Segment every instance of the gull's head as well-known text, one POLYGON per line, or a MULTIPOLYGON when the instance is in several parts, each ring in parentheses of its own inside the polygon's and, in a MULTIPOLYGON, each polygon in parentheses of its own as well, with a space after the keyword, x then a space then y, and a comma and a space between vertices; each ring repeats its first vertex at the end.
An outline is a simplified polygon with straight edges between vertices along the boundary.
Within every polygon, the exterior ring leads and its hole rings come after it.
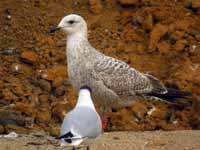
POLYGON ((80 91, 88 91, 86 92, 92 93, 92 89, 88 86, 86 85, 82 86, 81 85, 80 91))
POLYGON ((87 33, 87 25, 84 19, 82 19, 84 18, 80 16, 75 14, 72 14, 68 15, 63 18, 62 19, 56 28, 54 28, 49 32, 54 32, 58 30, 60 30, 68 34, 69 35, 80 33, 87 33))
POLYGON ((81 87, 79 93, 79 97, 85 97, 86 99, 90 98, 91 100, 91 96, 92 90, 89 86, 85 85, 81 87))

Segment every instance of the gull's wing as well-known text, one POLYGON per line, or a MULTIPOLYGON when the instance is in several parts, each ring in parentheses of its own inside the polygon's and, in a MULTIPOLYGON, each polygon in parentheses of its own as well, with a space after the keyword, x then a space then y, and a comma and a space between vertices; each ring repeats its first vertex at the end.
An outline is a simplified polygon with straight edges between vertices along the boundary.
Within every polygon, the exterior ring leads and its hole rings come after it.
POLYGON ((61 128, 61 136, 69 132, 70 132, 75 136, 73 137, 86 138, 93 138, 99 136, 101 133, 102 128, 101 121, 101 120, 97 112, 96 112, 92 109, 88 107, 75 107, 72 111, 66 114, 62 125, 61 128))
POLYGON ((120 97, 124 97, 132 95, 144 95, 153 92, 163 94, 167 92, 166 88, 165 87, 159 80, 152 76, 147 74, 143 74, 131 67, 127 64, 117 59, 103 55, 103 56, 99 57, 94 64, 93 71, 92 69, 92 74, 95 79, 99 81, 102 81, 106 88, 110 89, 120 97))

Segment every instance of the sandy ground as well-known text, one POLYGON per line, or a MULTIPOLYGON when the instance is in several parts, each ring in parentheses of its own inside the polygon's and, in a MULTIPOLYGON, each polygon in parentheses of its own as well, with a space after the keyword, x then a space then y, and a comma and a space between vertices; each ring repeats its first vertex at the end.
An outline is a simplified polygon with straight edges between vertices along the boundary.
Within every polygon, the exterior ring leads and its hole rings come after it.
POLYGON ((66 47, 66 35, 60 32, 53 34, 49 34, 49 30, 54 26, 58 24, 62 17, 71 13, 77 13, 84 17, 88 24, 89 36, 89 40, 95 48, 107 55, 124 61, 134 68, 142 72, 151 74, 170 87, 191 92, 192 96, 185 99, 180 99, 176 102, 178 106, 148 99, 138 101, 130 108, 117 109, 113 112, 109 113, 110 123, 110 131, 123 131, 132 130, 136 131, 169 130, 179 130, 200 129, 200 56, 200 5, 199 0, 166 0, 162 1, 154 0, 47 0, 1 0, 0 3, 0 106, 0 134, 12 131, 21 132, 30 128, 36 129, 41 128, 52 135, 58 135, 60 126, 64 117, 65 112, 69 112, 75 105, 77 98, 77 92, 73 90, 67 76, 66 47))
MULTIPOLYGON (((88 140, 84 142, 82 146, 75 149, 83 150, 87 149, 86 145, 89 145, 89 150, 146 150, 199 150, 200 146, 200 131, 193 131, 187 130, 189 131, 181 131, 165 132, 161 131, 147 132, 115 132, 105 133, 99 138, 95 140, 88 140)), ((16 138, 0 138, 0 150, 65 150, 72 149, 72 147, 61 147, 58 145, 58 141, 54 138, 41 133, 33 133, 29 135, 20 135, 16 138)))

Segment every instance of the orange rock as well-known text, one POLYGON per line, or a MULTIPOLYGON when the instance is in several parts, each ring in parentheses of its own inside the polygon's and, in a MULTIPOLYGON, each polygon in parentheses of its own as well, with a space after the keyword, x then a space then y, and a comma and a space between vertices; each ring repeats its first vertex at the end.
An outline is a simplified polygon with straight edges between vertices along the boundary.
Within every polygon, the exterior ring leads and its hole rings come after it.
POLYGON ((35 52, 31 51, 25 51, 21 54, 21 58, 30 63, 37 63, 38 61, 38 56, 35 52))
POLYGON ((150 50, 155 48, 156 44, 160 41, 161 37, 165 35, 166 34, 168 30, 168 26, 160 24, 157 24, 153 29, 153 30, 150 34, 150 41, 149 48, 150 50))
POLYGON ((4 128, 1 124, 0 127, 0 134, 4 133, 4 128))
POLYGON ((176 31, 172 33, 172 37, 177 40, 182 39, 180 38, 184 38, 182 37, 186 34, 185 33, 184 31, 176 31))
POLYGON ((166 118, 167 114, 167 110, 165 109, 157 108, 153 113, 152 111, 151 117, 155 117, 160 119, 163 120, 166 118))
POLYGON ((33 108, 28 104, 23 103, 21 102, 17 102, 16 104, 12 106, 13 110, 16 110, 30 116, 35 116, 35 109, 33 108))
MULTIPOLYGON (((12 89, 6 88, 4 89, 2 89, 2 95, 4 100, 7 101, 13 101, 11 100, 17 101, 18 100, 18 96, 15 95, 11 90, 12 89)), ((6 102, 5 101, 5 103, 6 103, 6 102)))
POLYGON ((63 86, 60 86, 55 89, 55 94, 58 96, 63 96, 65 93, 65 89, 67 89, 63 86))
MULTIPOLYGON (((13 89, 13 94, 14 92, 17 96, 21 96, 25 94, 28 94, 24 92, 23 87, 21 84, 19 84, 13 89)), ((29 94, 30 94, 30 93, 29 92, 29 94)))
POLYGON ((44 70, 42 74, 42 78, 46 79, 47 80, 53 80, 59 76, 63 77, 65 80, 67 77, 67 66, 63 65, 54 65, 53 67, 48 69, 44 70))
POLYGON ((42 105, 46 104, 47 106, 49 99, 49 95, 45 94, 43 94, 39 96, 39 103, 42 105))
POLYGON ((112 130, 116 130, 114 129, 121 130, 138 130, 140 128, 138 124, 137 124, 135 120, 136 118, 134 120, 134 117, 131 112, 126 109, 122 109, 122 110, 116 113, 113 113, 113 114, 111 118, 111 122, 113 125, 111 129, 112 130))
POLYGON ((53 107, 52 105, 52 115, 56 122, 58 121, 62 121, 64 117, 64 114, 68 112, 73 108, 72 102, 70 99, 70 102, 60 102, 56 103, 53 107))
POLYGON ((159 43, 156 44, 158 45, 156 45, 161 53, 168 53, 170 49, 170 46, 167 42, 163 41, 159 43))
POLYGON ((131 24, 129 24, 125 26, 123 33, 123 37, 125 42, 130 42, 135 41, 140 42, 144 40, 142 36, 137 33, 136 33, 131 24))
POLYGON ((99 0, 89 0, 89 5, 90 3, 91 8, 90 8, 92 12, 96 13, 100 13, 101 12, 103 7, 102 8, 101 1, 99 0))
POLYGON ((56 137, 58 137, 60 133, 60 126, 56 124, 51 125, 53 124, 51 124, 49 130, 50 135, 56 137))
POLYGON ((153 17, 150 13, 144 21, 144 23, 145 29, 151 30, 153 27, 153 17))
POLYGON ((172 25, 174 26, 176 30, 182 30, 187 31, 191 28, 188 27, 193 23, 189 20, 178 20, 172 25))
POLYGON ((178 40, 174 46, 174 49, 177 51, 182 51, 188 43, 188 41, 183 39, 182 40, 178 40))
POLYGON ((41 123, 49 123, 51 120, 51 112, 47 107, 46 107, 39 108, 39 111, 37 111, 36 120, 36 122, 40 124, 41 123))
POLYGON ((5 127, 5 128, 7 132, 11 132, 14 131, 21 134, 28 134, 26 133, 30 132, 30 130, 26 128, 18 126, 19 125, 10 124, 5 127))
POLYGON ((40 79, 38 83, 39 83, 40 87, 45 91, 50 92, 51 90, 51 84, 49 83, 50 82, 43 79, 40 79))
POLYGON ((52 87, 56 87, 61 86, 64 82, 64 81, 63 77, 59 76, 54 79, 56 80, 53 80, 52 85, 52 87))
POLYGON ((192 7, 195 8, 200 8, 200 1, 198 0, 192 0, 192 7))
POLYGON ((10 67, 10 70, 13 71, 11 72, 16 74, 21 73, 27 75, 32 75, 33 71, 31 67, 24 64, 17 63, 13 63, 10 67))
POLYGON ((147 107, 142 103, 136 102, 138 103, 135 103, 132 107, 132 111, 133 111, 135 116, 139 119, 144 119, 144 116, 148 111, 147 107))
POLYGON ((105 48, 104 50, 106 54, 115 54, 116 53, 116 49, 111 47, 107 47, 109 48, 105 48))
POLYGON ((140 1, 138 0, 118 0, 121 4, 126 5, 127 4, 128 5, 132 4, 136 4, 140 1))

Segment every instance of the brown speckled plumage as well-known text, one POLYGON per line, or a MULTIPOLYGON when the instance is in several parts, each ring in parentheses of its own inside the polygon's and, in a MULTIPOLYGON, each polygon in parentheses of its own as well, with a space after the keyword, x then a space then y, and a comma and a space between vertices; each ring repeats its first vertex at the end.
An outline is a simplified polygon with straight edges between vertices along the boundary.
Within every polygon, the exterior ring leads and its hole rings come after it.
POLYGON ((80 87, 84 85, 91 87, 93 94, 93 99, 97 100, 105 107, 113 106, 116 104, 125 105, 135 101, 138 96, 144 96, 149 93, 166 94, 167 90, 163 84, 158 80, 150 75, 141 73, 120 60, 107 56, 101 53, 91 46, 87 38, 87 25, 83 18, 76 15, 72 15, 63 19, 60 24, 68 34, 67 41, 67 52, 68 72, 71 83, 75 89, 79 90, 80 87), (66 25, 66 20, 70 18, 71 19, 78 20, 76 27, 74 24, 74 28, 65 29, 66 25))

